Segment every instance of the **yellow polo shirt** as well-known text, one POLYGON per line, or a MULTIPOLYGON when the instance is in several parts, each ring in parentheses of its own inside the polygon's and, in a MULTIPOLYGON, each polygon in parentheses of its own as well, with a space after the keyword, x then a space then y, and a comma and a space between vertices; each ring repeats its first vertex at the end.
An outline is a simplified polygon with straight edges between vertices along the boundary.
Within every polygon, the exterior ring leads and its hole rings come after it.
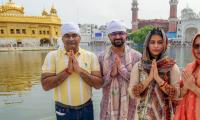
MULTIPOLYGON (((54 89, 54 100, 62 103, 66 105, 74 106, 78 106, 83 104, 85 103, 91 98, 92 94, 92 89, 80 76, 80 75, 74 72, 64 81, 64 82, 54 89)), ((42 67, 42 73, 58 73, 62 71, 66 68, 68 67, 68 57, 69 56, 65 55, 66 51, 62 49, 57 49, 59 50, 52 51, 48 53, 45 59, 44 63, 42 67)), ((75 55, 80 66, 82 68, 91 73, 91 71, 100 71, 100 68, 98 60, 96 55, 90 52, 80 48, 78 54, 75 55)))

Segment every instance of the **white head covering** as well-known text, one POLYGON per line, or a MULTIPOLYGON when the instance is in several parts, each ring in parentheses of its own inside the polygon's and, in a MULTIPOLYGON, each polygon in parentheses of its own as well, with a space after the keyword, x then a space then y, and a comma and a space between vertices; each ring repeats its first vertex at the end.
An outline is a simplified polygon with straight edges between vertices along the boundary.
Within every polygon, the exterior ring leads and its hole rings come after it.
POLYGON ((124 22, 119 20, 112 20, 106 24, 107 33, 109 34, 113 32, 121 31, 126 32, 126 28, 127 28, 124 22))
POLYGON ((66 34, 71 32, 74 33, 78 34, 80 37, 80 30, 78 25, 74 23, 65 23, 67 24, 63 24, 61 28, 61 32, 62 36, 66 34))
MULTIPOLYGON (((70 22, 70 23, 63 24, 61 28, 61 32, 62 36, 66 34, 71 32, 74 33, 78 34, 80 37, 80 30, 78 25, 74 23, 70 22)), ((58 42, 59 43, 57 43, 59 47, 59 48, 64 49, 64 44, 61 37, 60 39, 59 37, 58 42)))

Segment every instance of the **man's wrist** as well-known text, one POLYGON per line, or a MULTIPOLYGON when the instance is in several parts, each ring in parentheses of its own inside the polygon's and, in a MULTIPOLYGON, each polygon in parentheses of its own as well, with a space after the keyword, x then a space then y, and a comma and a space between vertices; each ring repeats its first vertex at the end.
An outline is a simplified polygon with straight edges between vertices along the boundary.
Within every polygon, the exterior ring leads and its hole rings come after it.
POLYGON ((71 70, 70 72, 68 68, 66 68, 65 71, 67 74, 71 75, 72 74, 71 70))
POLYGON ((83 73, 83 70, 80 66, 77 70, 78 73, 81 74, 83 73))

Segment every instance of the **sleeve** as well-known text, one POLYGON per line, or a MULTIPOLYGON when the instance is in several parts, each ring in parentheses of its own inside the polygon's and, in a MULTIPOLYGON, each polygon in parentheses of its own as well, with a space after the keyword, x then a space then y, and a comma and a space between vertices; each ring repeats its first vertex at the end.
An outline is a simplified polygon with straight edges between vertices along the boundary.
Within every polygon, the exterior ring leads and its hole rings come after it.
POLYGON ((175 92, 176 90, 174 98, 176 99, 177 98, 180 96, 180 83, 181 77, 179 67, 175 64, 172 69, 170 79, 170 84, 175 87, 175 92))
POLYGON ((121 64, 118 70, 119 74, 127 81, 131 80, 130 79, 130 71, 128 71, 128 69, 124 66, 126 65, 121 64))
POLYGON ((100 71, 100 67, 98 59, 96 55, 94 54, 92 54, 91 67, 91 71, 100 71))
POLYGON ((103 54, 100 54, 98 57, 99 62, 100 66, 101 76, 102 74, 103 82, 104 82, 102 87, 104 87, 108 85, 110 85, 110 84, 112 80, 112 78, 110 74, 111 74, 111 69, 109 69, 109 71, 105 74, 104 75, 103 69, 103 65, 104 59, 103 58, 103 54))
POLYGON ((142 56, 142 54, 141 53, 137 51, 135 54, 136 54, 135 57, 135 62, 137 62, 141 60, 142 56))
POLYGON ((132 97, 130 98, 134 98, 134 95, 132 91, 133 87, 139 83, 139 73, 138 66, 139 62, 137 63, 133 66, 133 67, 131 71, 130 80, 128 91, 130 96, 132 97))
POLYGON ((42 73, 56 73, 56 72, 55 65, 56 67, 55 59, 55 55, 54 57, 53 52, 49 52, 46 57, 42 66, 42 73))

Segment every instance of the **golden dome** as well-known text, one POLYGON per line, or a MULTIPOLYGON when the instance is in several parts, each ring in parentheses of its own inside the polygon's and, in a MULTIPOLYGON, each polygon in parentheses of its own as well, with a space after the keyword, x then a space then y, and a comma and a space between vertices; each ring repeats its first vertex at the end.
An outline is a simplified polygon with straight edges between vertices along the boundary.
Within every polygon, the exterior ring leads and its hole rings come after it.
POLYGON ((42 13, 42 16, 48 16, 49 15, 47 11, 46 10, 45 8, 42 13))
POLYGON ((53 5, 50 11, 51 15, 57 15, 57 11, 54 7, 53 5))
POLYGON ((0 13, 17 14, 24 14, 24 7, 20 6, 17 5, 10 0, 9 1, 8 3, 7 1, 7 3, 0 6, 0 13))

